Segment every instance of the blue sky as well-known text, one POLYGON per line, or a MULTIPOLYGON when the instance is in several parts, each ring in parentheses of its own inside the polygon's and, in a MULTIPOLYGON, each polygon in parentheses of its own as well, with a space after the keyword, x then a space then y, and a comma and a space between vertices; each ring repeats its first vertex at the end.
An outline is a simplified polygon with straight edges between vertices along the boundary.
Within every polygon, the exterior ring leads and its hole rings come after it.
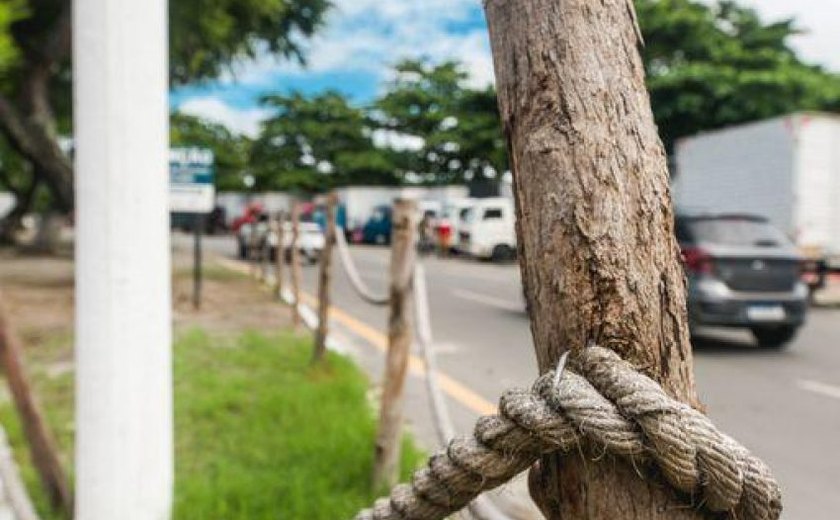
MULTIPOLYGON (((308 65, 304 68, 294 63, 278 61, 268 56, 239 66, 235 72, 211 83, 180 88, 171 93, 171 104, 174 108, 221 122, 238 132, 254 134, 266 114, 257 101, 263 94, 296 90, 311 93, 333 88, 345 93, 356 103, 363 104, 375 97, 389 77, 390 65, 405 57, 427 57, 435 61, 455 59, 463 63, 473 85, 484 86, 493 81, 492 61, 486 27, 480 0, 334 0, 335 7, 328 16, 326 28, 307 44, 308 65)), ((794 44, 806 59, 840 71, 840 41, 836 36, 840 21, 840 0, 740 0, 745 4, 755 7, 767 19, 795 16, 808 32, 797 38, 794 44)))

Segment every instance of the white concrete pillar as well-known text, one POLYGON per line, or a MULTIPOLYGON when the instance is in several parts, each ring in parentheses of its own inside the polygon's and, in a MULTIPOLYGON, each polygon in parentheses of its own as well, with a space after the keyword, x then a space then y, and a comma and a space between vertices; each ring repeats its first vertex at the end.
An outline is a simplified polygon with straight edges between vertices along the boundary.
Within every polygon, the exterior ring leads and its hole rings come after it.
POLYGON ((76 191, 76 518, 80 520, 164 520, 170 517, 173 476, 170 265, 168 197, 167 10, 166 0, 74 0, 74 115, 76 191))

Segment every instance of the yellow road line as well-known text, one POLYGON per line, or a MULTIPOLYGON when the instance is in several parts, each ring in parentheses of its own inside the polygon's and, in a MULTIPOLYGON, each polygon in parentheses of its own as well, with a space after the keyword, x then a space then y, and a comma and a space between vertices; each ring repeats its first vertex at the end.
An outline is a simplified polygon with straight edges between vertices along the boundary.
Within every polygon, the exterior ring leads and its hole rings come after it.
MULTIPOLYGON (((488 415, 497 413, 498 407, 459 381, 438 370, 437 375, 441 389, 453 399, 467 408, 481 415, 488 415)), ((344 326, 363 339, 382 353, 387 352, 388 340, 387 336, 375 328, 335 306, 331 306, 329 310, 330 317, 344 326)), ((248 274, 250 270, 247 264, 222 257, 215 258, 221 265, 237 272, 248 274)), ((410 354, 409 363, 409 369, 412 374, 421 377, 425 375, 425 363, 418 357, 410 354)), ((317 298, 307 293, 301 292, 301 302, 313 307, 317 307, 317 298)))

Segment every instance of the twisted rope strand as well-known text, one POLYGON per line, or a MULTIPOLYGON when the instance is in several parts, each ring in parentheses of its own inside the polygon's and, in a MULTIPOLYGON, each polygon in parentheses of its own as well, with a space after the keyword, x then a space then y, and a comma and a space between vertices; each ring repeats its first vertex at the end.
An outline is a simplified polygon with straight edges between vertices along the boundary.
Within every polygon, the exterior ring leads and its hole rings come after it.
POLYGON ((702 496, 704 507, 737 520, 777 520, 781 514, 781 495, 779 487, 767 466, 736 441, 717 430, 708 418, 686 405, 669 397, 655 381, 640 373, 610 350, 591 346, 579 352, 572 365, 555 384, 553 371, 541 376, 530 390, 509 390, 500 399, 499 415, 481 417, 472 436, 453 439, 447 448, 431 457, 426 467, 415 472, 411 484, 401 484, 393 488, 390 497, 377 499, 372 509, 360 511, 356 520, 441 519, 462 508, 480 493, 503 484, 532 465, 541 455, 554 452, 567 453, 585 442, 635 462, 655 461, 668 483, 683 493, 702 496))

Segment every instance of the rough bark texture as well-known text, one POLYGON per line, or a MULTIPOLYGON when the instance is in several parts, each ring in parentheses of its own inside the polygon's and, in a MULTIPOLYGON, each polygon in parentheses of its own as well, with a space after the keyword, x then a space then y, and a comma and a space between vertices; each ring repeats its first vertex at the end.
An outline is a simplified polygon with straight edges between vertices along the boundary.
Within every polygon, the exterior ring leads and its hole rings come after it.
POLYGON ((22 362, 22 347, 6 316, 6 311, 0 297, 0 363, 4 372, 27 439, 31 458, 46 492, 54 509, 61 512, 66 519, 72 517, 73 507, 73 497, 69 482, 58 454, 58 449, 35 397, 30 383, 22 362))
POLYGON ((290 272, 291 270, 291 281, 293 297, 293 302, 291 307, 293 327, 296 329, 300 326, 301 318, 299 310, 300 296, 301 272, 301 257, 299 249, 299 231, 300 209, 299 203, 294 203, 292 207, 291 219, 292 223, 292 234, 290 247, 291 261, 290 272))
MULTIPOLYGON (((613 349, 663 385, 670 395, 697 406, 685 307, 685 281, 674 236, 666 159, 653 119, 638 47, 641 43, 632 2, 625 0, 487 0, 485 7, 490 29, 501 115, 510 146, 517 213, 518 250, 540 372, 553 367, 564 350, 583 348, 591 342, 613 349)), ((595 449, 578 458, 546 458, 531 473, 532 494, 548 519, 699 518, 701 514, 673 495, 657 476, 614 460, 593 461, 597 454, 595 449)))
POLYGON ((322 360, 326 352, 326 341, 328 334, 328 312, 330 304, 330 294, 332 254, 336 238, 336 225, 335 221, 336 203, 336 197, 334 193, 327 196, 326 207, 326 223, 325 244, 320 259, 318 295, 318 325, 315 336, 314 361, 322 360))
POLYGON ((414 221, 415 203, 407 200, 399 200, 394 203, 392 235, 392 251, 390 271, 390 306, 388 340, 388 350, 386 355, 379 424, 376 441, 373 476, 374 490, 392 486, 397 483, 403 416, 405 380, 407 375, 409 357, 413 338, 413 288, 411 280, 415 255, 415 230, 414 221))

